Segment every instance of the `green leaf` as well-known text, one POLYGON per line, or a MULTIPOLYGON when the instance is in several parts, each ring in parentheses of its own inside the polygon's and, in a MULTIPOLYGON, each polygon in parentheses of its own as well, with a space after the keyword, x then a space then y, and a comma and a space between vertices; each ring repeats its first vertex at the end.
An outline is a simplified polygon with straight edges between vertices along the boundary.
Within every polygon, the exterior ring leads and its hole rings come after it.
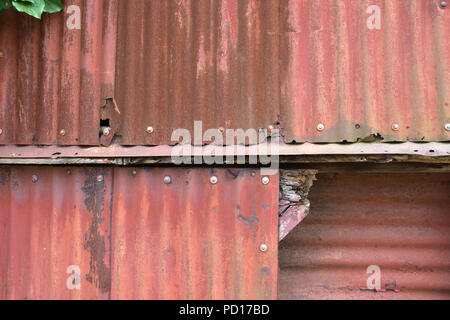
POLYGON ((19 12, 23 12, 28 14, 36 18, 40 19, 45 6, 45 1, 43 0, 12 0, 12 4, 19 12))
POLYGON ((64 7, 62 3, 62 0, 45 0, 45 5, 44 12, 52 13, 61 11, 64 7))

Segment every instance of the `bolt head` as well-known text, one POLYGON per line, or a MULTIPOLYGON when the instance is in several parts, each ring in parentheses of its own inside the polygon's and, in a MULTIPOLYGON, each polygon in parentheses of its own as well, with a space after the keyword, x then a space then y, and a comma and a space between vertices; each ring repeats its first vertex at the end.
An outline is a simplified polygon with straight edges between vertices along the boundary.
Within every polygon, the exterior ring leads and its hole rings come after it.
POLYGON ((164 179, 164 183, 167 184, 171 184, 172 180, 173 179, 169 176, 165 176, 164 179))
POLYGON ((39 180, 39 176, 37 174, 33 174, 32 177, 32 182, 35 183, 39 180))
POLYGON ((215 184, 219 181, 218 180, 217 176, 211 176, 210 178, 210 182, 211 184, 215 184))
POLYGON ((150 134, 154 132, 154 128, 152 126, 148 126, 146 130, 146 132, 150 134))
POLYGON ((110 133, 111 129, 106 127, 105 129, 104 127, 102 131, 103 135, 108 136, 110 133))
POLYGON ((446 131, 450 131, 450 123, 446 123, 448 124, 445 124, 445 129, 446 131))
POLYGON ((104 179, 102 175, 98 175, 97 177, 97 181, 100 182, 104 181, 102 180, 104 179))
POLYGON ((66 135, 66 131, 63 129, 61 129, 59 133, 61 136, 65 136, 66 135))
POLYGON ((260 251, 262 252, 266 252, 268 248, 266 244, 264 243, 260 245, 260 251))
POLYGON ((317 125, 317 130, 321 132, 321 130, 322 132, 325 128, 324 124, 320 123, 317 125))
POLYGON ((262 177, 262 181, 261 179, 263 185, 265 185, 269 184, 270 180, 271 179, 267 176, 262 177))
POLYGON ((448 4, 447 1, 441 1, 440 3, 440 7, 443 9, 447 8, 448 4))
POLYGON ((399 124, 395 123, 394 123, 391 128, 392 128, 393 131, 398 131, 400 128, 399 124))

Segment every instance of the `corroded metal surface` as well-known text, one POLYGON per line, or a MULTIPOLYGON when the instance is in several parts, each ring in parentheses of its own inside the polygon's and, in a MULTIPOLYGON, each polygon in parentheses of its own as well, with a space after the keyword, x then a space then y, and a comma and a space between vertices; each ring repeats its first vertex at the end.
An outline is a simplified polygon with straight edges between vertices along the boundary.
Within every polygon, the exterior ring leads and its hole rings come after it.
POLYGON ((108 299, 110 292, 110 217, 112 170, 99 168, 27 167, 0 167, 0 299, 108 299))
POLYGON ((115 171, 112 246, 112 299, 274 299, 277 295, 278 256, 278 175, 271 176, 269 184, 263 186, 259 170, 237 169, 154 169, 128 168, 115 171), (264 253, 259 249, 263 243, 269 248, 264 253))
POLYGON ((144 144, 148 145, 173 144, 170 137, 175 128, 188 128, 193 136, 194 120, 203 120, 203 130, 217 128, 264 128, 277 122, 279 109, 279 66, 278 62, 279 38, 278 33, 279 1, 241 0, 189 0, 177 1, 167 0, 157 1, 132 0, 119 2, 117 63, 116 82, 116 99, 120 113, 121 128, 118 133, 121 137, 121 143, 127 145, 144 144), (151 134, 145 130, 149 125, 155 130, 151 134))
POLYGON ((48 15, 44 13, 42 21, 9 9, 0 18, 0 50, 3 54, 0 58, 0 127, 2 131, 0 135, 0 144, 91 145, 99 145, 100 107, 105 105, 105 99, 113 97, 113 93, 115 64, 117 1, 113 0, 64 0, 65 8, 64 12, 48 15), (70 8, 74 5, 78 6, 80 15, 74 8, 70 8), (78 30, 77 25, 78 20, 80 25, 78 30))
POLYGON ((264 185, 259 170, 237 169, 189 169, 175 168, 165 169, 85 167, 56 167, 0 166, 0 299, 122 299, 126 298, 147 299, 275 299, 277 294, 278 258, 278 175, 271 176, 269 184, 264 185), (259 250, 263 243, 268 247, 266 251, 259 250))
POLYGON ((297 0, 275 1, 245 0, 165 0, 157 1, 135 0, 73 0, 65 2, 67 8, 72 4, 82 5, 81 30, 66 29, 68 12, 44 17, 42 23, 10 10, 0 20, 0 50, 3 54, 0 60, 0 144, 108 145, 115 142, 124 145, 164 145, 177 143, 170 138, 175 128, 189 129, 194 143, 194 120, 202 120, 202 133, 209 129, 281 128, 285 142, 400 141, 449 141, 450 133, 444 126, 450 123, 449 94, 450 76, 450 9, 439 8, 439 0, 342 0, 297 0), (374 16, 379 12, 379 28, 372 29, 374 16), (100 118, 107 130, 100 134, 100 118))
POLYGON ((450 54, 450 8, 444 9, 439 7, 440 0, 346 0, 342 1, 328 0, 282 0, 280 21, 281 89, 281 123, 285 130, 285 142, 327 142, 356 141, 363 138, 387 141, 438 141, 449 140, 450 132, 445 130, 445 124, 450 122, 450 54), (378 12, 379 30, 376 22, 378 12))
POLYGON ((362 174, 346 173, 344 174, 319 174, 310 192, 311 212, 280 244, 280 265, 279 298, 284 299, 450 299, 450 174, 362 174), (370 275, 366 271, 372 264, 380 267, 381 282, 380 293, 365 289, 370 275))

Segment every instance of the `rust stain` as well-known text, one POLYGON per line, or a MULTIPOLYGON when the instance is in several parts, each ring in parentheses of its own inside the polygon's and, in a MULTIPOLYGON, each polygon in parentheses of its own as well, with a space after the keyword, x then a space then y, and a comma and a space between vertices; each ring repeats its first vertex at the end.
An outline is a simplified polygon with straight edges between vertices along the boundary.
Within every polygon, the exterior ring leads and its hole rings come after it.
POLYGON ((86 280, 92 283, 104 293, 109 292, 111 287, 110 269, 105 261, 107 257, 107 243, 110 241, 101 233, 100 229, 104 224, 104 205, 106 188, 105 185, 105 178, 106 170, 97 169, 85 169, 86 179, 81 190, 85 193, 86 197, 84 203, 87 209, 92 215, 92 219, 88 230, 84 236, 84 249, 88 251, 90 255, 89 271, 86 275, 86 280), (100 176, 102 181, 98 181, 100 176))

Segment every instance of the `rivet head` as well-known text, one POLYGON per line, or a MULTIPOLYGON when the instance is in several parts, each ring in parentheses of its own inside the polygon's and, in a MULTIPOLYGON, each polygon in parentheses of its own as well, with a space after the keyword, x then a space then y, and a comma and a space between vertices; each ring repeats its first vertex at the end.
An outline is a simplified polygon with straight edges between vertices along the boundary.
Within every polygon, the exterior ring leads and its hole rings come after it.
POLYGON ((268 184, 270 180, 268 176, 266 176, 262 177, 262 181, 261 179, 263 185, 267 185, 268 184))
POLYGON ((220 133, 224 133, 225 131, 226 130, 222 127, 219 127, 218 130, 220 133))
POLYGON ((2 135, 3 131, 2 127, 1 129, 0 127, 0 135, 2 135))
POLYGON ((1 50, 0 52, 0 57, 1 59, 4 55, 4 54, 1 50))
POLYGON ((393 131, 398 131, 400 127, 399 126, 397 123, 394 123, 391 128, 392 128, 393 131))
POLYGON ((215 184, 219 181, 218 180, 217 176, 211 176, 210 178, 210 182, 211 184, 215 184))
POLYGON ((131 174, 134 176, 138 175, 137 174, 136 170, 132 170, 131 174))
POLYGON ((447 8, 448 3, 446 2, 448 1, 441 1, 440 3, 440 7, 444 9, 447 8))
POLYGON ((445 129, 446 131, 450 131, 450 123, 446 123, 448 124, 445 124, 445 129))
POLYGON ((59 133, 61 136, 65 136, 66 135, 66 131, 63 129, 61 129, 59 133))
POLYGON ((154 132, 154 128, 152 126, 148 126, 146 129, 146 132, 150 134, 154 132))
POLYGON ((268 131, 270 131, 274 130, 274 126, 273 125, 269 125, 268 127, 268 131))
POLYGON ((33 174, 32 177, 32 182, 35 183, 39 180, 39 176, 37 174, 33 174))
POLYGON ((172 180, 173 179, 169 176, 165 176, 163 181, 164 181, 165 184, 171 184, 172 180))
POLYGON ((110 133, 111 129, 107 127, 104 127, 102 131, 103 135, 108 136, 110 133))
POLYGON ((317 130, 321 132, 321 130, 322 132, 325 128, 324 124, 320 123, 317 125, 317 130))
POLYGON ((71 175, 71 170, 69 169, 67 169, 67 174, 70 175, 71 175))
POLYGON ((102 175, 98 175, 97 177, 97 181, 100 182, 104 181, 102 180, 104 179, 102 175))
POLYGON ((266 252, 268 248, 266 244, 265 245, 264 243, 260 245, 260 251, 262 252, 266 252))

